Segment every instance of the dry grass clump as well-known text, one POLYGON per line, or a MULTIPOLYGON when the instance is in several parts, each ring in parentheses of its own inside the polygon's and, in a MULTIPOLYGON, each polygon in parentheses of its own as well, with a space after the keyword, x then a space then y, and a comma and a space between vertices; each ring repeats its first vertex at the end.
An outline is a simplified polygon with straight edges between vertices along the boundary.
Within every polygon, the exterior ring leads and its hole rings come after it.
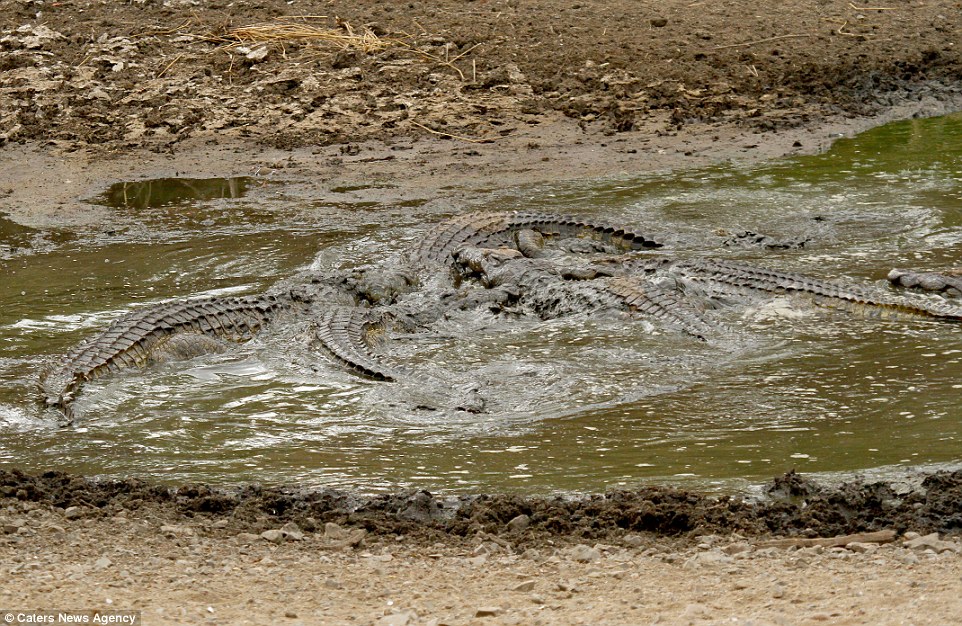
POLYGON ((266 43, 284 44, 298 42, 302 43, 319 42, 327 43, 343 49, 356 49, 366 53, 380 50, 395 44, 391 40, 383 39, 368 29, 356 34, 347 22, 338 19, 338 28, 322 27, 311 24, 308 20, 322 19, 327 16, 295 16, 279 18, 271 22, 232 28, 221 34, 208 37, 208 39, 224 43, 225 49, 247 44, 266 43))

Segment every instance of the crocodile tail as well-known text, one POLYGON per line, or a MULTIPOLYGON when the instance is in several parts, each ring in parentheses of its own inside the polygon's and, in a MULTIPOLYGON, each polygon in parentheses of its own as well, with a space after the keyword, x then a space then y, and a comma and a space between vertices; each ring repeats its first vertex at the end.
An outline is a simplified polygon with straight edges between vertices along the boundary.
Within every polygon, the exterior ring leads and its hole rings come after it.
POLYGON ((738 288, 773 293, 794 294, 808 296, 818 305, 845 310, 866 317, 893 318, 923 318, 955 322, 962 321, 962 307, 942 299, 931 299, 921 295, 912 297, 908 294, 899 296, 882 293, 874 293, 857 286, 809 277, 801 274, 771 270, 731 261, 711 260, 698 260, 680 263, 676 266, 683 273, 696 280, 715 281, 738 288))
POLYGON ((85 383, 113 372, 133 367, 142 367, 160 358, 160 353, 166 349, 165 358, 186 358, 210 351, 215 342, 202 342, 192 347, 174 338, 191 334, 233 341, 247 341, 287 303, 270 296, 239 297, 194 299, 166 302, 136 310, 117 320, 100 333, 81 342, 66 354, 59 363, 47 369, 41 376, 39 383, 44 405, 60 410, 71 423, 76 415, 74 403, 85 383))
POLYGON ((678 297, 676 290, 665 288, 652 282, 630 277, 617 277, 608 281, 608 290, 619 298, 630 309, 676 326, 693 336, 703 340, 707 339, 712 327, 697 310, 678 297))
POLYGON ((654 238, 634 232, 622 226, 565 215, 556 215, 533 212, 510 213, 507 220, 508 226, 506 230, 512 234, 520 229, 528 229, 540 232, 543 236, 576 237, 596 239, 624 250, 635 250, 650 249, 662 247, 654 238))
POLYGON ((338 306, 329 309, 321 315, 315 328, 315 336, 328 352, 339 362, 360 375, 379 380, 392 382, 398 380, 402 371, 398 368, 384 364, 372 353, 371 346, 377 339, 377 334, 385 328, 381 321, 372 317, 368 310, 356 307, 338 306))

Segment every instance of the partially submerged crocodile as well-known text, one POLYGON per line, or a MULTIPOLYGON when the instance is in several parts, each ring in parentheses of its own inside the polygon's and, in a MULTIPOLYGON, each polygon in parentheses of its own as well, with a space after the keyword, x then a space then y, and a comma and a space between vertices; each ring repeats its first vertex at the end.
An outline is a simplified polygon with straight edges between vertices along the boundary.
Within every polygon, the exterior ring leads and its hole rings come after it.
MULTIPOLYGON (((873 317, 917 317, 955 322, 962 321, 962 308, 936 296, 890 294, 853 285, 717 259, 678 259, 662 254, 646 254, 662 247, 654 238, 617 226, 570 217, 535 213, 474 213, 447 219, 429 230, 408 253, 361 271, 326 276, 306 275, 287 280, 261 295, 180 300, 156 304, 132 312, 74 348, 43 374, 40 385, 45 404, 62 412, 71 422, 76 415, 75 401, 85 382, 119 370, 223 350, 231 342, 247 341, 266 326, 291 315, 312 321, 313 337, 339 364, 364 377, 390 382, 422 376, 387 360, 377 348, 379 339, 393 323, 414 330, 428 327, 453 309, 483 307, 495 311, 549 318, 610 309, 631 316, 644 316, 703 340, 720 331, 719 324, 708 316, 710 309, 730 305, 748 294, 784 294, 802 296, 822 306, 844 309, 873 317)), ((470 399, 453 407, 476 412, 484 404, 470 393, 470 399)))
MULTIPOLYGON (((76 415, 75 402, 84 384, 112 372, 224 350, 229 342, 245 342, 283 313, 310 315, 314 321, 314 336, 336 361, 360 375, 383 381, 395 381, 408 373, 398 366, 388 364, 373 352, 371 336, 384 327, 391 310, 377 311, 373 309, 394 303, 400 294, 417 289, 417 274, 437 271, 439 267, 452 266, 453 252, 464 245, 498 246, 510 241, 518 230, 536 228, 549 237, 589 237, 621 251, 658 247, 652 239, 615 226, 568 217, 531 213, 465 214, 440 223, 425 234, 413 251, 391 265, 352 276, 307 277, 299 283, 289 281, 265 295, 180 300, 161 303, 131 312, 98 334, 80 343, 41 374, 40 389, 45 406, 60 410, 71 422, 76 415)), ((427 317, 438 317, 444 312, 439 310, 427 317)), ((477 402, 471 401, 469 410, 476 410, 477 402)))
POLYGON ((74 401, 84 383, 125 368, 140 367, 163 361, 188 358, 223 349, 224 341, 247 341, 283 308, 289 304, 271 296, 246 296, 242 297, 212 298, 173 301, 137 310, 117 320, 101 333, 80 343, 65 355, 60 362, 45 371, 41 377, 40 386, 45 405, 61 410, 72 422, 74 415, 74 401))

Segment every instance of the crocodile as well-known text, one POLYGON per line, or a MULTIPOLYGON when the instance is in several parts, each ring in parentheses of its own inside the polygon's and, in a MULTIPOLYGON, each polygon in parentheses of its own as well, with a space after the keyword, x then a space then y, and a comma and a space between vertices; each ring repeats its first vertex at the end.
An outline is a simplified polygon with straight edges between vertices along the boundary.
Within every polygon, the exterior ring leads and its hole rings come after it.
POLYGON ((157 362, 186 358, 223 349, 223 341, 247 341, 282 309, 288 307, 290 303, 273 296, 245 296, 241 297, 216 297, 172 301, 136 310, 115 321, 104 331, 82 342, 67 353, 59 363, 43 372, 39 383, 44 405, 60 410, 71 423, 75 416, 74 403, 84 383, 126 368, 141 367, 157 362))
POLYGON ((694 283, 708 296, 720 301, 731 300, 750 293, 783 294, 806 298, 819 306, 844 310, 864 317, 890 319, 930 319, 954 322, 962 321, 962 307, 941 298, 931 298, 921 294, 898 295, 841 281, 819 279, 799 273, 774 270, 742 262, 709 258, 680 260, 665 256, 655 258, 633 259, 608 259, 600 261, 608 272, 618 270, 628 275, 670 275, 688 283, 694 283))
POLYGON ((600 310, 618 310, 646 316, 675 327, 699 339, 706 339, 714 327, 687 301, 673 280, 656 281, 629 275, 613 277, 610 273, 588 265, 563 265, 525 256, 519 251, 508 249, 488 249, 465 247, 455 253, 455 259, 465 275, 477 277, 488 289, 504 295, 497 301, 511 304, 511 310, 534 314, 546 319, 600 310))
MULTIPOLYGON (((417 372, 391 363, 376 346, 390 326, 427 332, 453 310, 486 308, 494 312, 551 318, 597 311, 614 311, 629 317, 645 316, 704 341, 727 330, 712 316, 711 310, 743 302, 748 295, 786 294, 805 297, 820 306, 843 309, 871 317, 894 318, 910 317, 962 322, 962 307, 944 298, 922 294, 904 295, 727 260, 708 258, 681 259, 664 253, 656 239, 605 223, 539 213, 471 213, 445 220, 427 230, 411 249, 365 269, 325 274, 300 273, 259 295, 176 300, 135 310, 81 343, 41 376, 40 387, 44 405, 60 410, 71 423, 76 415, 75 402, 86 382, 116 371, 225 349, 232 342, 243 342, 287 314, 310 322, 314 341, 342 366, 359 375, 386 382, 423 381, 431 388, 452 388, 417 372)), ((484 403, 472 389, 458 408, 477 411, 484 403)))
POLYGON ((457 249, 467 246, 494 248, 514 245, 515 234, 523 230, 539 232, 543 237, 585 238, 594 239, 606 243, 619 250, 640 250, 660 248, 661 244, 651 237, 635 233, 620 226, 573 217, 531 212, 502 212, 498 213, 471 213, 455 217, 441 222, 425 234, 412 251, 411 258, 421 266, 450 265, 457 249))
POLYGON ((494 248, 518 246, 517 233, 536 233, 540 239, 575 239, 595 245, 581 246, 581 251, 590 248, 600 252, 618 252, 656 249, 663 246, 652 237, 634 232, 626 227, 576 217, 533 212, 479 212, 460 215, 442 221, 426 230, 411 249, 399 259, 392 259, 386 267, 370 268, 344 280, 345 285, 356 292, 359 299, 374 306, 390 305, 404 294, 422 287, 432 279, 448 277, 443 270, 453 268, 455 252, 464 247, 494 248), (419 281, 419 275, 428 277, 428 281, 419 281))

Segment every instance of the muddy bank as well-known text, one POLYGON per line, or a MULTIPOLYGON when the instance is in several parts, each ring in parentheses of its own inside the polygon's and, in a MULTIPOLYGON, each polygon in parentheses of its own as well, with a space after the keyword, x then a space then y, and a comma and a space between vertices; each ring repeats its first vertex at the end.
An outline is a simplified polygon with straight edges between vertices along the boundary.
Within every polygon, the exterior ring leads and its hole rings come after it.
POLYGON ((398 198, 408 194, 450 201, 455 212, 478 190, 543 182, 698 167, 725 161, 752 161, 825 149, 834 139, 895 118, 942 113, 962 108, 962 66, 957 48, 958 8, 950 1, 870 9, 843 2, 816 5, 785 3, 760 11, 754 2, 729 2, 723 7, 687 2, 590 2, 577 4, 501 1, 409 3, 400 8, 373 2, 276 2, 251 7, 223 2, 48 3, 22 1, 0 7, 0 140, 0 211, 21 224, 44 228, 110 223, 109 211, 86 202, 112 182, 164 177, 260 176, 274 180, 317 180, 332 188, 390 181, 398 198))
POLYGON ((410 136, 456 136, 472 141, 495 141, 561 116, 610 135, 643 128, 654 118, 667 130, 698 122, 726 122, 763 132, 794 127, 831 114, 870 115, 905 98, 956 93, 962 64, 957 38, 960 26, 957 4, 949 0, 888 7, 860 7, 852 3, 782 3, 760 10, 756 2, 739 1, 726 3, 591 1, 571 5, 549 1, 410 2, 398 7, 376 2, 270 2, 247 5, 210 0, 205 2, 59 3, 21 1, 4 4, 0 37, 0 142, 55 141, 70 148, 93 143, 111 152, 143 147, 166 150, 189 138, 249 138, 280 149, 410 136))
POLYGON ((0 496, 75 512, 76 517, 145 516, 216 521, 225 534, 266 531, 292 522, 305 532, 323 531, 326 522, 363 530, 374 535, 399 535, 425 542, 463 539, 481 532, 503 537, 518 545, 539 545, 557 540, 617 542, 626 535, 639 533, 682 540, 710 534, 762 537, 771 535, 825 537, 883 530, 906 532, 956 534, 962 529, 962 471, 918 475, 913 486, 856 480, 828 487, 791 471, 767 484, 760 500, 734 496, 709 496, 681 489, 653 487, 581 497, 553 497, 494 495, 436 497, 425 491, 366 497, 335 490, 310 491, 297 488, 250 485, 233 491, 197 484, 172 487, 141 479, 98 481, 57 471, 31 474, 15 470, 0 470, 0 496))

